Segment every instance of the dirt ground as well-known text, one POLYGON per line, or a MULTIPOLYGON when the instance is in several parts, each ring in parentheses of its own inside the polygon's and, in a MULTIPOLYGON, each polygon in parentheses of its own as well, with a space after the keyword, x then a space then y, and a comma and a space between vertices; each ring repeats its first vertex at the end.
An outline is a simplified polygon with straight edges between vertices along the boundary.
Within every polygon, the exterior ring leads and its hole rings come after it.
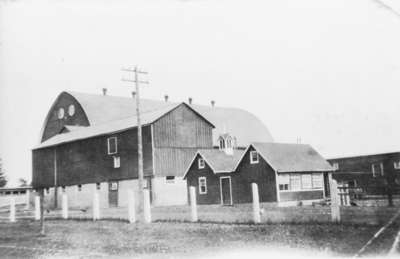
MULTIPOLYGON (((157 222, 146 225, 139 223, 131 224, 115 221, 104 221, 52 220, 46 221, 46 236, 39 236, 40 223, 29 220, 23 220, 16 223, 0 223, 0 256, 5 257, 52 257, 87 257, 91 258, 106 257, 129 257, 133 256, 148 257, 206 257, 226 254, 233 251, 246 255, 259 250, 261 254, 274 252, 279 254, 286 253, 310 253, 311 257, 338 256, 353 256, 379 228, 379 226, 363 225, 314 223, 292 224, 264 224, 260 225, 244 224, 157 222)), ((370 254, 386 254, 388 247, 382 247, 378 250, 370 251, 370 254)), ((393 229, 397 230, 400 226, 394 224, 393 229)))

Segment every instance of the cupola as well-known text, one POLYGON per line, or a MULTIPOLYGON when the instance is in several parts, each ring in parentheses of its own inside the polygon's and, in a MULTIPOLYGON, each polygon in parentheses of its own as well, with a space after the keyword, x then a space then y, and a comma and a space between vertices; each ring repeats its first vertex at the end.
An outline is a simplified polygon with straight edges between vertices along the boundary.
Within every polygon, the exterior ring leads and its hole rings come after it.
POLYGON ((233 155, 234 149, 235 149, 237 145, 237 141, 235 136, 234 138, 231 134, 227 133, 223 133, 225 134, 221 134, 218 139, 219 149, 223 151, 227 154, 229 155, 233 155))

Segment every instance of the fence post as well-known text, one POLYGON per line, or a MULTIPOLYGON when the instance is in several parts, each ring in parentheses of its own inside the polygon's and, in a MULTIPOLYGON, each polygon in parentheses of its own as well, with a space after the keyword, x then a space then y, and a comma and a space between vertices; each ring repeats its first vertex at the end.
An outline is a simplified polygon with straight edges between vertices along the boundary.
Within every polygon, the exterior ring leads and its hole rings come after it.
POLYGON ((25 209, 28 210, 30 209, 30 192, 28 188, 26 191, 26 204, 25 209))
POLYGON ((16 198, 12 197, 10 199, 10 222, 14 222, 16 221, 15 216, 15 199, 16 198))
POLYGON ((35 220, 40 220, 40 197, 41 196, 37 195, 35 197, 35 220))
POLYGON ((135 201, 134 195, 134 191, 129 189, 127 192, 128 194, 128 219, 130 223, 135 223, 136 221, 135 201))
POLYGON ((338 188, 336 180, 332 179, 330 182, 331 194, 331 213, 332 221, 335 222, 340 222, 340 213, 338 188))
POLYGON ((96 221, 94 220, 98 220, 100 219, 100 215, 99 200, 99 195, 97 190, 94 191, 93 200, 93 220, 96 221))
POLYGON ((194 186, 190 186, 189 189, 190 198, 191 214, 191 221, 193 222, 197 222, 198 220, 197 207, 196 194, 196 190, 194 186))
POLYGON ((251 186, 252 184, 253 203, 253 219, 254 223, 259 223, 261 222, 260 213, 259 194, 258 191, 258 187, 256 183, 252 183, 251 186))
POLYGON ((150 194, 148 189, 144 189, 143 191, 144 197, 144 207, 143 205, 144 213, 144 222, 147 223, 151 223, 151 213, 150 198, 150 194))
POLYGON ((63 219, 68 219, 68 198, 66 193, 63 193, 62 196, 62 215, 63 219))

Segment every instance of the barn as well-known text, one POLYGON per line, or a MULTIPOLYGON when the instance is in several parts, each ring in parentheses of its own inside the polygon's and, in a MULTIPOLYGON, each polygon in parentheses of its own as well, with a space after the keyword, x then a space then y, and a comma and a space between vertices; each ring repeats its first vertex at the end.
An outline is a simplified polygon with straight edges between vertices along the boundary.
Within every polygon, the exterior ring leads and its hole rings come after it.
POLYGON ((230 205, 238 203, 247 203, 252 202, 251 183, 258 183, 260 202, 276 202, 280 205, 293 205, 301 202, 306 204, 326 198, 328 187, 328 174, 334 170, 328 162, 309 145, 299 144, 267 143, 252 143, 244 150, 220 148, 220 150, 199 150, 194 157, 184 176, 187 181, 187 185, 196 187, 197 199, 198 204, 215 204, 230 205))
MULTIPOLYGON (((68 193, 70 207, 81 207, 90 206, 94 190, 99 190, 101 207, 124 206, 128 203, 126 195, 128 189, 138 190, 137 157, 137 121, 135 109, 136 105, 134 98, 108 96, 104 90, 103 95, 97 95, 63 91, 56 99, 45 118, 40 136, 40 142, 32 151, 32 188, 45 190, 45 201, 56 206, 60 205, 61 193, 68 193)), ((214 102, 211 106, 197 105, 190 103, 174 103, 166 100, 155 100, 141 99, 141 111, 145 186, 150 190, 152 204, 156 206, 161 205, 178 205, 187 203, 187 193, 186 182, 183 178, 185 170, 196 152, 202 149, 211 149, 220 145, 222 139, 229 138, 236 148, 244 147, 252 141, 272 141, 272 137, 264 124, 252 114, 241 109, 217 107, 214 102), (242 125, 247 125, 247 130, 242 125)))

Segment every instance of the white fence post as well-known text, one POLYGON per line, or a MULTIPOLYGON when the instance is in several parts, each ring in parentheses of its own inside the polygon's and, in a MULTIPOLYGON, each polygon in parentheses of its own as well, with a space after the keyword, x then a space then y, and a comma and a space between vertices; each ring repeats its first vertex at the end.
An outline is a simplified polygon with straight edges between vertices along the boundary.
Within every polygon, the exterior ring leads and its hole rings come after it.
POLYGON ((193 222, 197 222, 198 220, 197 207, 196 194, 196 190, 194 186, 190 186, 189 189, 190 198, 191 214, 191 221, 193 222))
POLYGON ((62 215, 63 219, 68 219, 68 198, 66 193, 63 193, 62 196, 62 215))
POLYGON ((100 219, 99 196, 98 191, 96 190, 94 191, 93 200, 93 218, 94 222, 95 220, 99 220, 100 219))
POLYGON ((254 223, 260 223, 261 221, 260 212, 259 195, 258 191, 258 187, 256 183, 252 183, 251 186, 252 184, 253 208, 253 219, 254 223))
POLYGON ((37 195, 35 197, 35 220, 40 220, 40 197, 41 196, 37 195))
POLYGON ((30 192, 28 188, 26 191, 26 198, 25 196, 26 200, 26 204, 25 209, 28 210, 30 209, 30 192))
POLYGON ((144 207, 143 205, 144 213, 144 222, 147 223, 151 223, 151 213, 150 198, 150 194, 148 189, 144 189, 143 191, 144 197, 144 207))
POLYGON ((336 180, 332 179, 330 183, 331 193, 331 213, 332 221, 335 222, 340 222, 340 213, 339 200, 340 198, 338 192, 338 188, 336 180))
POLYGON ((128 219, 130 223, 135 223, 136 221, 136 217, 135 202, 134 191, 129 189, 127 192, 128 196, 128 219))
POLYGON ((16 198, 12 197, 10 199, 10 218, 9 216, 10 222, 14 222, 16 221, 15 216, 15 199, 16 198))

